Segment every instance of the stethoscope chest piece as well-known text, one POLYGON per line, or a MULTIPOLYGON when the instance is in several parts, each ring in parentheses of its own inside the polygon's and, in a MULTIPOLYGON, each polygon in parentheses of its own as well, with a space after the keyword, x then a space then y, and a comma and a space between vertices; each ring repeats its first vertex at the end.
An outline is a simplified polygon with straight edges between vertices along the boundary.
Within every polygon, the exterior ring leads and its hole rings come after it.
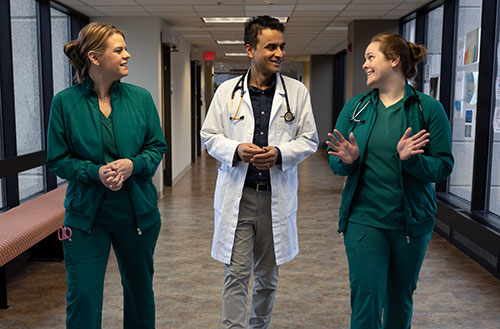
POLYGON ((290 122, 294 121, 295 117, 293 113, 289 111, 285 113, 284 118, 286 122, 290 122))

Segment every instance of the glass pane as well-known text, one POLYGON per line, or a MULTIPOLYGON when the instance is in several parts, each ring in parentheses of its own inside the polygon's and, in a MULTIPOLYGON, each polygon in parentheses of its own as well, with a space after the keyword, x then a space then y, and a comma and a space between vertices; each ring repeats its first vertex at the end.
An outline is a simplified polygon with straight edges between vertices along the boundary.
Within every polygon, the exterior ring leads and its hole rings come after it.
POLYGON ((442 36, 443 28, 443 12, 444 14, 443 5, 429 12, 427 22, 426 33, 427 31, 426 41, 426 45, 428 53, 427 57, 424 63, 424 93, 425 93, 439 99, 440 79, 441 67, 440 69, 441 59, 442 36))
POLYGON ((5 197, 4 189, 5 179, 3 178, 1 179, 0 180, 0 209, 3 209, 5 206, 5 201, 4 197, 5 197))
MULTIPOLYGON (((496 100, 495 101, 495 107, 493 113, 493 134, 492 155, 490 167, 491 178, 490 185, 489 211, 500 216, 500 32, 497 32, 496 55, 497 55, 496 68, 494 72, 496 72, 495 85, 494 91, 496 100)), ((499 31, 500 25, 500 6, 497 15, 497 31, 499 31)))
POLYGON ((403 37, 408 41, 415 42, 416 24, 416 19, 412 19, 403 25, 403 37))
POLYGON ((20 172, 18 176, 19 178, 19 197, 21 202, 28 199, 33 196, 44 191, 45 190, 44 186, 44 182, 43 173, 44 166, 40 166, 23 172, 20 172))
MULTIPOLYGON (((70 41, 69 25, 70 23, 69 16, 66 14, 51 7, 51 28, 53 75, 54 95, 66 88, 71 86, 72 76, 71 66, 68 59, 64 53, 63 49, 65 44, 70 41)), ((57 177, 57 184, 64 183, 66 180, 57 177)))
POLYGON ((471 199, 475 130, 475 121, 477 106, 477 97, 480 40, 481 12, 482 0, 461 0, 459 4, 459 10, 457 38, 454 101, 454 106, 452 122, 452 149, 455 159, 455 166, 450 178, 449 192, 468 201, 471 199))
POLYGON ((51 29, 52 51, 53 75, 54 95, 60 91, 70 86, 71 86, 71 71, 69 62, 63 51, 64 44, 70 41, 69 28, 69 16, 51 7, 51 29))
POLYGON ((41 150, 42 148, 42 121, 40 99, 40 89, 38 37, 36 7, 36 2, 32 0, 10 0, 11 16, 12 46, 15 100, 15 106, 17 149, 17 154, 21 155, 41 150))

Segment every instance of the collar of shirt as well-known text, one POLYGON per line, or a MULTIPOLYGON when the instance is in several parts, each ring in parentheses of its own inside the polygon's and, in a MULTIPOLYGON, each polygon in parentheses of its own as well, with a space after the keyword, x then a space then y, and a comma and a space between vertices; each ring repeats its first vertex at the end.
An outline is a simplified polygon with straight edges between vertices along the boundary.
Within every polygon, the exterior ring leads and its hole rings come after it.
POLYGON ((261 89, 257 87, 251 86, 249 82, 250 82, 250 74, 248 74, 247 83, 248 81, 248 88, 251 93, 260 93, 265 92, 263 93, 268 93, 274 90, 276 85, 276 74, 273 74, 271 80, 272 78, 271 83, 269 87, 265 89, 261 89))

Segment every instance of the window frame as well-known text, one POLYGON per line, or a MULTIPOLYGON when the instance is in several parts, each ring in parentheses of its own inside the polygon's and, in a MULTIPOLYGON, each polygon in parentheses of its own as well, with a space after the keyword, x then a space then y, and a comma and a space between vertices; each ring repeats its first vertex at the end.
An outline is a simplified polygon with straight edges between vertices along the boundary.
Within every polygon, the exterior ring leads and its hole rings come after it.
POLYGON ((42 150, 17 156, 14 94, 12 50, 10 9, 10 1, 0 1, 0 45, 0 87, 0 125, 1 129, 0 152, 0 179, 4 179, 4 184, 1 184, 1 192, 4 196, 4 206, 0 211, 7 210, 20 204, 19 195, 19 173, 40 166, 44 166, 44 189, 41 194, 57 188, 57 180, 55 175, 45 167, 46 155, 46 137, 50 113, 50 108, 53 95, 53 84, 51 32, 51 20, 50 7, 54 8, 69 15, 70 23, 70 39, 75 39, 80 29, 89 22, 90 18, 56 2, 45 0, 31 0, 36 2, 38 31, 40 74, 40 101, 42 114, 41 118, 42 132, 42 150))

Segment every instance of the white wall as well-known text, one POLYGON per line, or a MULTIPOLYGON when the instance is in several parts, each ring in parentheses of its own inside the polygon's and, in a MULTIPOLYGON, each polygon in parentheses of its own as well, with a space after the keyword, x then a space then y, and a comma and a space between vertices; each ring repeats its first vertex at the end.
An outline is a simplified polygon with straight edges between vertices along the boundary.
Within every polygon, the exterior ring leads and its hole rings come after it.
POLYGON ((172 145, 168 147, 172 153, 172 180, 175 184, 187 171, 191 165, 191 99, 190 54, 191 48, 190 44, 181 38, 180 43, 176 48, 180 51, 171 53, 171 77, 173 94, 171 95, 172 123, 172 145))

